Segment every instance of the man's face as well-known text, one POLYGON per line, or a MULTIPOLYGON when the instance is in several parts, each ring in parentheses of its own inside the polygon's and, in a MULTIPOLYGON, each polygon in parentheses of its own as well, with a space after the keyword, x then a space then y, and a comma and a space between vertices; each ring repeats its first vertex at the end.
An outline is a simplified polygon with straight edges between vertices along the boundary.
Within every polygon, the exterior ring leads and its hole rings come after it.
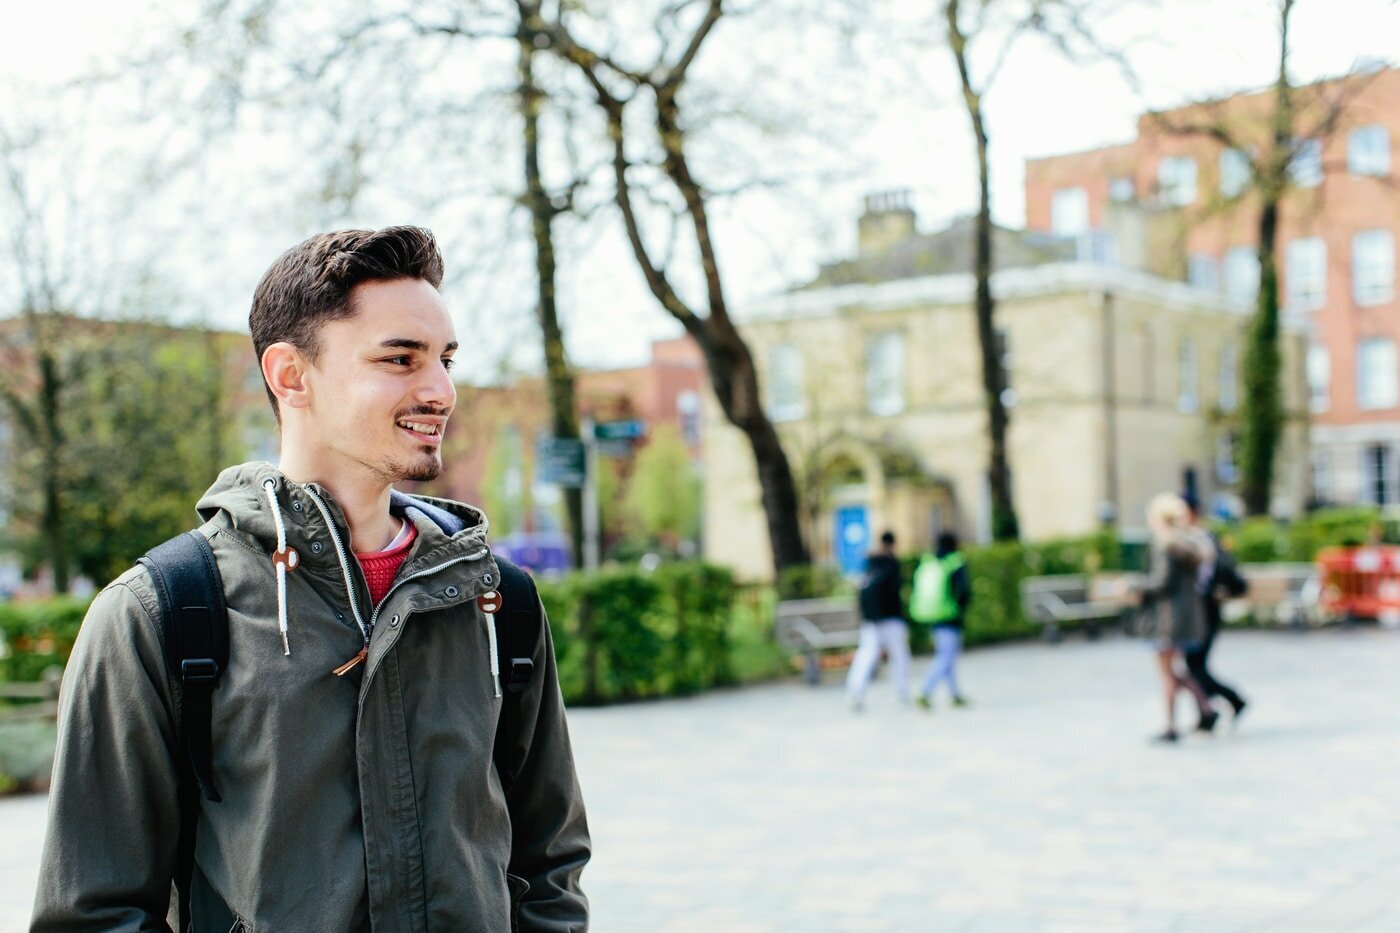
POLYGON ((363 468, 388 482, 434 479, 442 469, 441 446, 447 420, 456 402, 456 391, 448 372, 457 344, 454 327, 439 293, 426 280, 404 279, 361 283, 350 295, 356 314, 327 324, 321 328, 321 352, 304 376, 310 392, 309 422, 319 458, 332 470, 363 468))

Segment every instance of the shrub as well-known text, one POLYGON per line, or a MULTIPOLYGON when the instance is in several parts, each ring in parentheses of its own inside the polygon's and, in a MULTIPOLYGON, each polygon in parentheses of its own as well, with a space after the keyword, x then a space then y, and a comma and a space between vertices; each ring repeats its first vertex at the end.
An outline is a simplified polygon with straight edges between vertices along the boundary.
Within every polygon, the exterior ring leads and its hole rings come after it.
POLYGON ((41 680, 45 670, 56 665, 61 667, 66 664, 90 600, 70 597, 54 597, 49 599, 19 602, 0 603, 0 681, 29 682, 41 680))

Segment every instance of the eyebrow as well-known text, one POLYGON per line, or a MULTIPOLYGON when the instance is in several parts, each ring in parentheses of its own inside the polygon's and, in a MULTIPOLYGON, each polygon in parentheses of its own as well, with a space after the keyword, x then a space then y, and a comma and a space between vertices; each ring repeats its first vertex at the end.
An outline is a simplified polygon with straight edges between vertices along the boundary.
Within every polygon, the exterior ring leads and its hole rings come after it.
MULTIPOLYGON (((422 352, 428 352, 430 348, 429 344, 424 341, 408 338, 391 338, 381 342, 380 346, 384 348, 401 349, 407 349, 422 352)), ((443 352, 449 352, 457 350, 459 346, 458 341, 452 341, 444 345, 443 352)))

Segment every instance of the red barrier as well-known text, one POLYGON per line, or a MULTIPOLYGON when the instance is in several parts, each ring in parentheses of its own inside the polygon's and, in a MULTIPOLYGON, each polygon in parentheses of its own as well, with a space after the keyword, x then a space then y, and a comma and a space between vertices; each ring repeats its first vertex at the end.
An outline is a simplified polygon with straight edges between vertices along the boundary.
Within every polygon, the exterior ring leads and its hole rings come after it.
POLYGON ((1400 546, 1329 547, 1318 554, 1317 561, 1321 578, 1320 605, 1325 614, 1336 616, 1377 619, 1400 615, 1400 546))

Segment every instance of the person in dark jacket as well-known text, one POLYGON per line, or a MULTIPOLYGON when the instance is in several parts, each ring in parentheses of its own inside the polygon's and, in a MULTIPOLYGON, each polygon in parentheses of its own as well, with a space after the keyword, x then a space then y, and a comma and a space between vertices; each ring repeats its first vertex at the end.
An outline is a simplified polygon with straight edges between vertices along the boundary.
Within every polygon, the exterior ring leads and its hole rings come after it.
POLYGON ((933 555, 925 555, 915 573, 915 590, 911 613, 916 621, 933 625, 935 655, 916 701, 922 709, 932 711, 934 690, 941 682, 947 683, 953 705, 959 707, 967 706, 967 701, 959 688, 956 675, 956 664, 961 652, 965 616, 972 597, 971 578, 956 535, 950 532, 939 533, 933 555))
POLYGON ((883 652, 889 655, 897 697, 901 703, 908 703, 908 674, 910 662, 909 639, 901 591, 902 579, 900 564, 895 552, 896 539, 892 531, 882 533, 880 549, 868 556, 859 596, 859 607, 863 618, 857 649, 848 674, 847 689, 852 709, 862 711, 866 692, 883 652))
POLYGON ((165 666, 157 584, 144 565, 129 570, 95 597, 64 673, 48 825, 31 931, 170 931, 178 912, 180 933, 243 931, 411 931, 581 933, 588 927, 588 904, 579 884, 591 848, 546 619, 523 645, 536 672, 512 702, 508 725, 492 615, 504 606, 485 516, 470 505, 398 492, 394 483, 437 477, 457 391, 449 371, 459 342, 440 291, 444 265, 432 233, 412 226, 322 233, 285 252, 261 279, 249 314, 253 343, 280 431, 280 462, 229 467, 197 506, 228 604, 229 659, 210 701, 212 795, 190 816, 182 806, 181 682, 165 666), (171 903, 181 836, 195 832, 190 905, 171 903), (493 745, 507 741, 514 768, 497 768, 493 745))
MULTIPOLYGON (((1214 560, 1203 566, 1197 581, 1205 611, 1206 630, 1203 640, 1187 647, 1183 654, 1187 670, 1208 698, 1222 697, 1232 708, 1232 722, 1236 722, 1248 703, 1232 686, 1217 679, 1208 666, 1209 655, 1222 625, 1222 604, 1225 599, 1243 597, 1249 586, 1237 569, 1233 555, 1216 536, 1210 535, 1216 547, 1214 560)), ((1181 496, 1190 511, 1193 526, 1200 528, 1198 501, 1190 494, 1181 496)), ((1216 723, 1215 717, 1202 717, 1198 722, 1197 731, 1210 731, 1216 723)))

